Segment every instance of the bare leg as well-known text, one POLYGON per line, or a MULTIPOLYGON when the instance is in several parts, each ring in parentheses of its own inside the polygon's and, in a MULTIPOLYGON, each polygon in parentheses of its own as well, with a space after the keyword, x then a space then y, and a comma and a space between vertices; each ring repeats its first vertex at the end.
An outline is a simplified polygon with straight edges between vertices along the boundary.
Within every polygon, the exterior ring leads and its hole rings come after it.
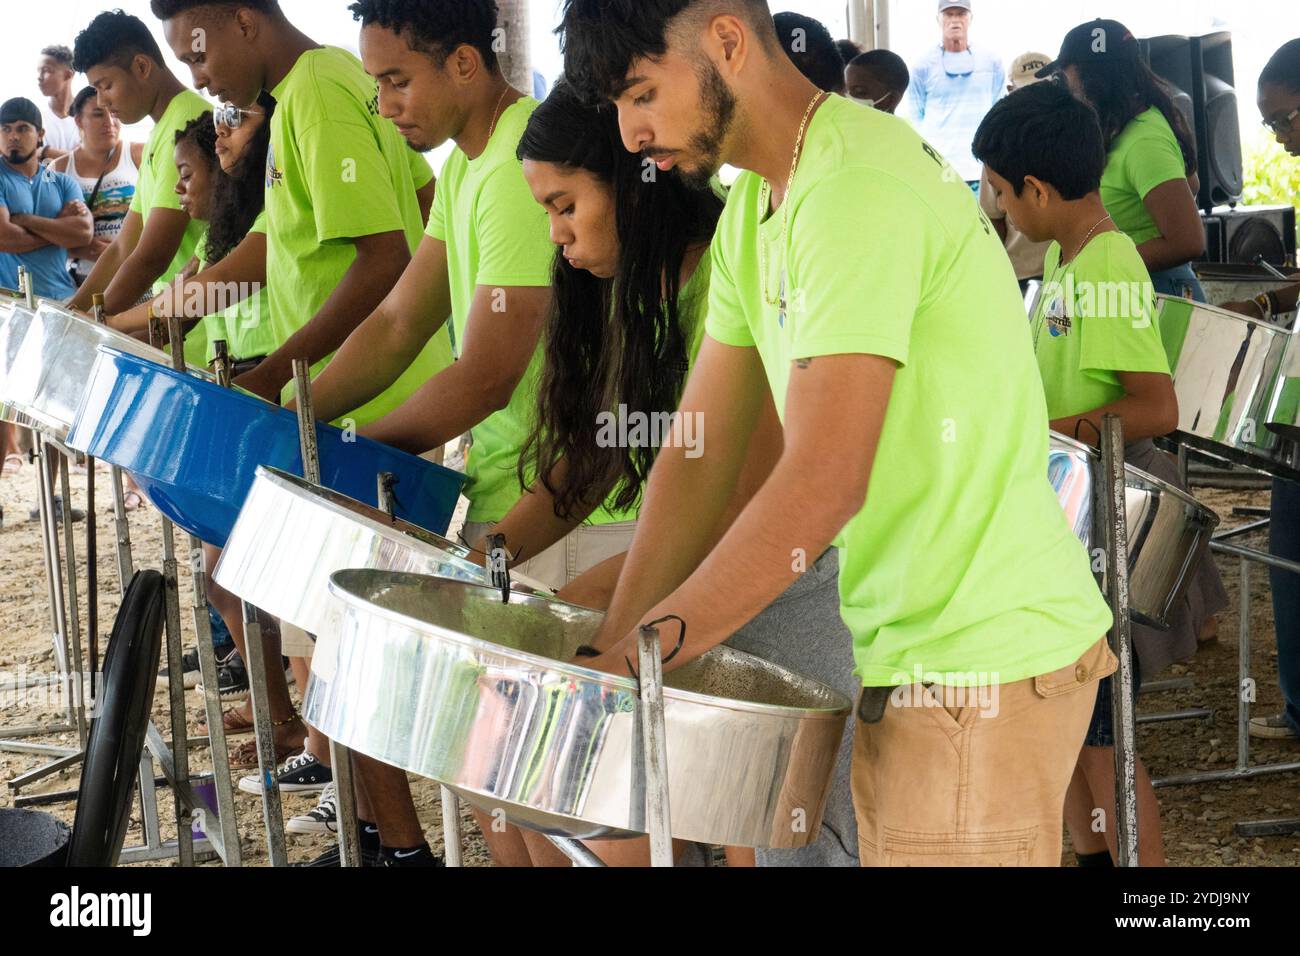
POLYGON ((756 866, 755 852, 753 848, 745 847, 728 847, 724 848, 728 864, 730 868, 745 867, 752 868, 756 866))
POLYGON ((1088 855, 1108 851, 1105 835, 1093 829, 1095 802, 1080 760, 1076 767, 1067 791, 1064 807, 1064 817, 1070 835, 1072 847, 1077 854, 1088 855))
POLYGON ((557 865, 567 865, 568 861, 566 856, 563 863, 548 863, 538 862, 538 857, 531 853, 531 845, 525 841, 524 831, 497 818, 475 807, 471 807, 471 811, 481 831, 495 865, 502 867, 521 867, 557 865))
POLYGON ((353 751, 354 776, 361 782, 357 789, 366 796, 367 814, 358 809, 358 815, 378 825, 383 846, 403 848, 417 846, 425 842, 425 835, 416 813, 405 771, 353 751))
MULTIPOLYGON (((330 740, 318 730, 309 724, 305 724, 307 735, 305 749, 327 767, 331 765, 330 756, 330 740)), ((289 657, 290 664, 300 696, 305 694, 310 672, 310 663, 308 659, 299 657, 289 657)), ((368 820, 372 818, 362 817, 368 820)))
MULTIPOLYGON (((1106 814, 1105 841, 1113 859, 1118 859, 1118 835, 1116 822, 1114 748, 1084 746, 1079 763, 1092 794, 1094 806, 1102 808, 1106 814)), ((1136 760, 1136 784, 1139 827, 1138 865, 1145 867, 1165 866, 1159 806, 1150 778, 1141 759, 1136 760)))

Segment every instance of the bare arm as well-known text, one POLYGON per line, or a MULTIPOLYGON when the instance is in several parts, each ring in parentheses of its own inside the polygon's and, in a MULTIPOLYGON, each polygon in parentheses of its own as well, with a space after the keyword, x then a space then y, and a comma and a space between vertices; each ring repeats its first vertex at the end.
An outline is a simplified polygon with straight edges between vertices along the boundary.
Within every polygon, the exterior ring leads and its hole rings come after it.
POLYGON ((399 230, 352 239, 357 255, 335 290, 316 313, 255 370, 241 377, 237 384, 273 402, 285 384, 293 378, 292 363, 294 359, 305 359, 314 364, 337 350, 363 324, 361 320, 372 314, 401 277, 411 258, 405 235, 399 230))
MULTIPOLYGON (((866 354, 848 354, 797 361, 791 375, 786 404, 783 454, 772 474, 694 574, 639 620, 646 621, 673 614, 689 624, 684 647, 668 667, 683 665, 730 636, 789 587, 798 576, 801 555, 809 562, 829 547, 835 536, 863 507, 897 367, 890 359, 866 354)), ((750 383, 738 383, 733 376, 698 376, 692 383, 719 393, 707 402, 710 416, 722 410, 723 398, 740 399, 746 391, 766 387, 765 378, 751 374, 750 383)), ((682 524, 681 516, 667 518, 671 505, 659 498, 664 491, 688 492, 679 482, 681 457, 675 455, 657 489, 652 476, 651 495, 662 522, 682 524)), ((625 657, 635 657, 635 630, 600 656, 583 663, 609 672, 622 672, 625 657)), ((661 541, 660 555, 671 555, 683 541, 661 541)), ((734 470, 738 449, 729 447, 725 473, 734 470)), ((663 634, 667 647, 676 642, 676 630, 668 627, 663 634)), ((625 575, 633 577, 632 558, 638 558, 637 541, 625 575)), ((709 492, 716 508, 716 491, 711 481, 709 492)), ((710 440, 718 439, 715 426, 710 428, 710 440)), ((754 406, 753 395, 744 404, 754 406)))
POLYGON ((159 208, 153 210, 143 227, 133 248, 124 258, 104 291, 106 312, 112 314, 126 310, 140 300, 160 278, 177 253, 191 220, 185 213, 175 210, 159 208))
POLYGON ((432 206, 436 189, 436 178, 433 178, 423 187, 416 192, 418 202, 421 214, 421 222, 427 223, 432 206))
POLYGON ((168 292, 110 318, 109 324, 120 331, 134 333, 147 330, 150 308, 157 315, 166 317, 176 312, 186 318, 202 318, 216 309, 208 310, 211 298, 209 291, 213 285, 235 284, 234 297, 222 299, 220 304, 225 308, 241 302, 238 292, 249 291, 248 286, 266 284, 266 236, 260 233, 249 233, 242 242, 223 259, 209 268, 188 278, 178 279, 168 292), (204 303, 203 315, 185 315, 185 304, 192 301, 204 303))
POLYGON ((1176 393, 1170 376, 1163 373, 1119 372, 1118 377, 1126 393, 1122 398, 1080 415, 1055 420, 1050 423, 1051 429, 1061 434, 1095 445, 1099 443, 1103 415, 1110 413, 1120 416, 1125 441, 1129 442, 1166 435, 1178 427, 1179 410, 1176 393))
POLYGON ((444 324, 451 308, 445 243, 425 236, 407 268, 384 299, 355 330, 328 365, 312 382, 312 397, 317 416, 322 420, 331 421, 377 397, 407 369, 427 342, 444 324))
POLYGON ((506 406, 526 371, 535 351, 551 296, 550 287, 512 287, 501 289, 478 287, 472 306, 458 360, 428 381, 395 411, 361 430, 365 436, 417 454, 441 446, 482 422, 486 417, 506 406))
POLYGON ((143 229, 143 219, 138 213, 128 212, 119 235, 98 259, 90 274, 70 303, 73 308, 83 312, 90 312, 93 294, 104 292, 125 260, 136 247, 143 229))
POLYGON ((13 222, 45 240, 49 244, 69 249, 85 245, 93 239, 94 231, 93 216, 82 200, 74 200, 65 204, 58 217, 53 219, 31 215, 24 215, 12 217, 13 222))
POLYGON ((1205 252, 1205 238, 1204 227, 1187 180, 1179 179, 1164 183, 1151 190, 1143 201, 1160 234, 1138 246, 1138 251, 1150 272, 1156 272, 1175 267, 1199 258, 1205 252))
POLYGON ((47 241, 25 228, 12 221, 7 206, 0 205, 0 252, 15 254, 21 254, 37 250, 50 244, 47 241))

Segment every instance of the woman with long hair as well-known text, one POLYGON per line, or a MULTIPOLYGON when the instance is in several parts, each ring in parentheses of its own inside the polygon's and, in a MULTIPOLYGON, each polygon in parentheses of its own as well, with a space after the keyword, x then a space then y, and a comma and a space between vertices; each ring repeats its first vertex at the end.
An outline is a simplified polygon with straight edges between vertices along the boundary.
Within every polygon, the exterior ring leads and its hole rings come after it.
POLYGON ((1194 195, 1199 188, 1196 141, 1188 122, 1174 102, 1171 88, 1143 61, 1136 38, 1124 25, 1112 20, 1098 20, 1075 27, 1066 37, 1059 58, 1043 71, 1060 70, 1072 93, 1092 105, 1100 120, 1108 156, 1101 187, 1102 201, 1117 228, 1133 239, 1159 293, 1205 301, 1204 293, 1189 263, 1203 254, 1206 238, 1194 195))
MULTIPOLYGON (((544 331, 536 420, 520 464, 521 474, 538 476, 523 499, 493 530, 505 535, 508 551, 523 546, 533 553, 559 540, 600 506, 634 517, 658 449, 668 442, 703 443, 703 434, 691 423, 676 420, 671 431, 661 427, 675 410, 702 341, 711 263, 708 247, 724 204, 714 191, 695 189, 624 149, 613 108, 587 106, 563 80, 533 114, 517 150, 533 195, 548 213, 556 253, 553 308, 544 331)), ((838 615, 838 557, 831 552, 809 562, 801 580, 727 642, 733 646, 813 677, 851 694, 855 686, 850 637, 838 615)), ((759 852, 760 865, 857 865, 857 841, 848 778, 852 728, 847 729, 820 839, 804 850, 759 852)), ((781 453, 780 422, 770 401, 750 444, 750 454, 717 539, 765 478, 781 453)), ((534 834, 496 833, 484 816, 480 821, 498 862, 515 865, 562 863, 551 846, 534 834)), ((594 607, 608 606, 625 555, 621 554, 574 580, 559 597, 594 607)), ((646 840, 593 842, 592 849, 610 864, 636 865, 649 860, 646 840)), ((732 865, 753 864, 753 852, 729 848, 732 865)))

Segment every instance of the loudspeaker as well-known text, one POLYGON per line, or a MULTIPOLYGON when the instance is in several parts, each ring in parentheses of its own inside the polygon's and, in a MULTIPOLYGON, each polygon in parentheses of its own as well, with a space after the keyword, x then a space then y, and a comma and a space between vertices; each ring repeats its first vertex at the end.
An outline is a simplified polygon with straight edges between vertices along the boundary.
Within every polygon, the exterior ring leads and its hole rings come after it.
POLYGON ((1187 119, 1196 136, 1200 190, 1197 197, 1199 207, 1209 214, 1218 205, 1231 205, 1240 201, 1243 184, 1241 146, 1230 33, 1225 31, 1200 37, 1164 36, 1140 40, 1139 44, 1152 70, 1173 88, 1175 103, 1187 119))
POLYGON ((1223 207, 1203 216, 1207 239, 1206 262, 1255 264, 1258 257, 1280 269, 1294 266, 1296 255, 1296 212, 1292 206, 1269 206, 1243 207, 1223 207))

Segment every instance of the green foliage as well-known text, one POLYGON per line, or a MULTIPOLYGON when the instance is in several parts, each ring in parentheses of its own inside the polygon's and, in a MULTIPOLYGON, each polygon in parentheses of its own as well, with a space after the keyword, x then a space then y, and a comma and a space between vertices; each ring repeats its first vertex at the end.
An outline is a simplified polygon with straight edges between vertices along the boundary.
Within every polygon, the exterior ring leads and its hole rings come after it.
POLYGON ((1248 205, 1294 205, 1300 197, 1300 159, 1289 156, 1274 139, 1261 133, 1248 145, 1243 158, 1244 176, 1243 202, 1248 205))

